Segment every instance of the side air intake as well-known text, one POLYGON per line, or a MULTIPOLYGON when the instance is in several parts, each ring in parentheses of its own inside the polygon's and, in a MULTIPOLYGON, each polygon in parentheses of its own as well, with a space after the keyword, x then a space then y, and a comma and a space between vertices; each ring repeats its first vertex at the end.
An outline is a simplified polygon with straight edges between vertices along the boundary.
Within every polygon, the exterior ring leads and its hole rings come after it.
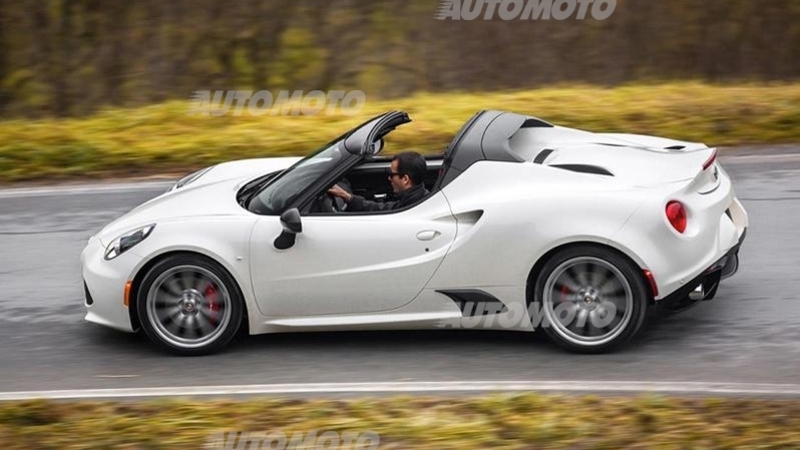
POLYGON ((604 168, 597 166, 591 165, 569 164, 563 164, 561 165, 551 165, 550 167, 558 168, 575 172, 591 174, 607 176, 614 176, 614 174, 604 168))
POLYGON ((544 162, 554 151, 553 149, 546 149, 542 151, 535 157, 535 158, 533 162, 536 164, 543 164, 544 162))
POLYGON ((554 126, 544 121, 539 119, 532 118, 526 120, 520 128, 553 128, 554 126))

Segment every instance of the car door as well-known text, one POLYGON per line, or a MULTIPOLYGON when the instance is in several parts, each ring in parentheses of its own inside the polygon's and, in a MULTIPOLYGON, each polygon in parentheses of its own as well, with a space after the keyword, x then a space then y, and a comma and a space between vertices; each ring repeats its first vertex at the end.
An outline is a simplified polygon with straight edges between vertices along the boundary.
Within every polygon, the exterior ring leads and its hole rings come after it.
POLYGON ((442 193, 438 191, 419 204, 405 211, 328 215, 308 215, 302 217, 302 232, 297 234, 295 244, 286 250, 278 250, 273 243, 282 230, 279 217, 267 216, 258 219, 251 238, 251 270, 256 297, 262 314, 269 316, 308 316, 373 313, 395 310, 413 301, 436 271, 455 238, 456 222, 442 193))

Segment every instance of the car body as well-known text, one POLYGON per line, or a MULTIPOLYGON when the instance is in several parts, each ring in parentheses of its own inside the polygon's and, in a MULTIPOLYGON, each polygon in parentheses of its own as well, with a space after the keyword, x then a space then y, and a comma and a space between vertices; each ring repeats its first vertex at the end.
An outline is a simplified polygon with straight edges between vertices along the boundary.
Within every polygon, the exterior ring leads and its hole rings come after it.
POLYGON ((554 125, 534 117, 504 111, 481 111, 466 122, 442 155, 427 156, 429 196, 417 204, 401 210, 362 213, 343 211, 325 194, 330 187, 346 177, 356 193, 378 200, 390 196, 385 173, 392 159, 381 155, 388 133, 411 120, 405 112, 391 111, 365 122, 305 158, 267 158, 223 163, 187 176, 167 192, 132 210, 92 237, 82 255, 88 321, 131 332, 141 329, 158 345, 175 353, 190 355, 219 351, 243 325, 251 333, 369 329, 485 328, 530 331, 541 328, 556 344, 578 352, 601 352, 616 347, 640 331, 653 309, 679 310, 714 297, 721 279, 733 274, 738 266, 738 251, 746 232, 749 217, 735 195, 730 178, 716 160, 716 150, 700 144, 647 136, 593 133, 554 125))

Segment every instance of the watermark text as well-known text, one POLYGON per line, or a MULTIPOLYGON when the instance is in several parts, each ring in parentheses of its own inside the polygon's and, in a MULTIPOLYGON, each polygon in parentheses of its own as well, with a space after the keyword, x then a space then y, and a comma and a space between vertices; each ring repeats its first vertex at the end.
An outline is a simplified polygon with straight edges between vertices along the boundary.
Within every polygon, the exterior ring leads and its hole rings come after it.
POLYGON ((309 116, 321 114, 332 115, 339 113, 348 116, 357 115, 366 103, 366 94, 361 90, 351 91, 334 90, 326 92, 316 90, 305 93, 299 89, 293 92, 281 91, 276 95, 267 90, 254 91, 242 90, 215 91, 205 90, 199 90, 192 93, 188 114, 192 116, 196 115, 211 116, 223 116, 227 114, 238 116, 245 114, 256 116, 270 115, 309 116))
POLYGON ((205 450, 268 450, 333 449, 376 450, 380 442, 380 437, 377 433, 370 431, 361 433, 353 431, 346 431, 341 433, 334 431, 324 431, 296 432, 289 435, 281 431, 275 430, 267 432, 222 432, 211 435, 206 443, 205 450))
POLYGON ((441 0, 435 18, 439 20, 491 20, 498 16, 503 21, 518 20, 548 20, 552 19, 561 21, 571 18, 578 20, 583 20, 590 16, 596 20, 604 20, 610 17, 616 9, 616 0, 441 0))
POLYGON ((437 323, 437 328, 451 328, 466 329, 489 328, 515 329, 532 327, 537 328, 545 328, 553 326, 556 321, 565 326, 575 326, 582 329, 589 325, 597 329, 605 329, 620 319, 622 313, 614 302, 608 301, 592 303, 564 301, 547 307, 537 302, 530 303, 527 308, 519 303, 505 304, 498 302, 466 302, 462 307, 463 317, 442 320, 437 323))

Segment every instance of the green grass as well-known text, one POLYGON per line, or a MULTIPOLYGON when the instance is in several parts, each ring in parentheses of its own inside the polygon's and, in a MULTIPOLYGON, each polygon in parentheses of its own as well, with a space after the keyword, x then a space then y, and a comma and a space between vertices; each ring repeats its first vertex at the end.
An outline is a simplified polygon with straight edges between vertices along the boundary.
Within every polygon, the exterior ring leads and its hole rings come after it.
POLYGON ((515 396, 493 396, 455 399, 404 397, 342 401, 267 400, 231 401, 170 401, 90 403, 33 401, 0 404, 0 442, 5 450, 28 449, 201 449, 211 435, 231 431, 267 432, 278 431, 290 437, 296 432, 327 431, 364 433, 372 430, 380 436, 380 449, 615 449, 783 449, 800 448, 800 401, 739 400, 735 399, 673 399, 658 397, 581 397, 528 394, 515 396))
POLYGON ((627 132, 659 135, 715 145, 800 142, 800 84, 713 86, 697 83, 624 86, 612 89, 584 86, 499 93, 422 94, 395 101, 369 101, 357 116, 221 116, 188 116, 189 100, 132 109, 111 109, 87 118, 59 120, 11 120, 0 122, 0 182, 102 177, 112 175, 128 176, 180 172, 231 159, 283 155, 304 155, 367 118, 389 109, 403 109, 410 113, 414 122, 399 129, 389 137, 392 147, 430 152, 441 152, 457 130, 472 114, 481 109, 503 109, 534 115, 557 124, 604 132, 627 132))

